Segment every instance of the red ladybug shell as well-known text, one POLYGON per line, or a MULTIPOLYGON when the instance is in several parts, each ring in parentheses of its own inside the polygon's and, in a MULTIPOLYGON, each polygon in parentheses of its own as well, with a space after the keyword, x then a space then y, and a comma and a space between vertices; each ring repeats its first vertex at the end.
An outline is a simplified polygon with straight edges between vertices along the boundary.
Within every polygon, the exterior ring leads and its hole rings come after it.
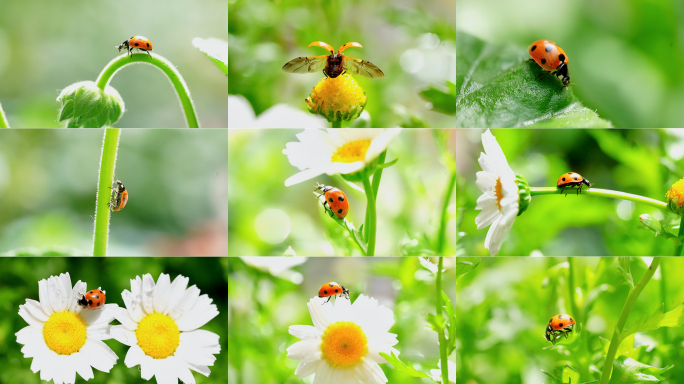
POLYGON ((137 48, 143 50, 152 50, 153 48, 151 41, 143 36, 136 36, 132 37, 127 41, 130 48, 137 48))
POLYGON ((96 310, 104 307, 105 302, 106 298, 105 292, 99 289, 93 289, 85 294, 79 301, 78 299, 78 304, 85 308, 89 310, 96 310))
POLYGON ((345 218, 348 212, 349 206, 346 195, 340 190, 336 188, 333 188, 325 192, 325 198, 331 209, 335 214, 335 215, 341 219, 345 218))
POLYGON ((115 186, 110 188, 115 190, 112 198, 109 204, 112 211, 119 211, 124 208, 127 202, 128 198, 128 193, 125 187, 122 182, 117 180, 114 183, 115 186))
POLYGON ((571 316, 567 314, 558 314, 550 319, 548 326, 551 330, 556 331, 563 329, 567 327, 575 324, 575 320, 571 316))
POLYGON ((319 297, 327 297, 337 295, 345 295, 348 299, 349 291, 345 287, 335 282, 330 282, 321 286, 319 290, 319 297))
POLYGON ((575 184, 575 185, 580 184, 585 184, 589 185, 589 182, 583 178, 580 174, 573 172, 569 172, 564 174, 558 179, 557 183, 557 187, 560 187, 564 185, 575 184))
POLYGON ((531 57, 544 69, 548 71, 555 71, 563 63, 568 64, 568 58, 564 50, 551 41, 545 40, 538 40, 530 45, 528 51, 531 57))

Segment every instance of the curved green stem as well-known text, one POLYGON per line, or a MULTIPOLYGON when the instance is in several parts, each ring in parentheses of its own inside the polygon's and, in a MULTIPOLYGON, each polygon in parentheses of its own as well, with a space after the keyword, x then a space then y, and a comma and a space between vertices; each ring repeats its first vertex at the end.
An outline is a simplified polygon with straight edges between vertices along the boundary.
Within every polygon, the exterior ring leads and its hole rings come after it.
MULTIPOLYGON (((443 329, 438 332, 438 334, 440 353, 440 358, 441 362, 440 366, 442 379, 443 384, 448 384, 448 367, 447 344, 443 329)), ((438 266, 436 280, 436 311, 435 315, 438 317, 442 317, 442 279, 443 261, 443 257, 438 257, 438 266)))
POLYGON ((612 373, 615 356, 619 346, 622 341, 622 333, 628 316, 632 308, 638 297, 652 277, 657 269, 661 261, 661 257, 654 257, 649 268, 641 279, 631 291, 623 308, 613 334, 602 372, 600 384, 608 384, 612 373))
POLYGON ((341 128, 341 120, 336 120, 331 122, 331 127, 334 128, 341 128))
POLYGON ((367 206, 366 208, 369 216, 368 225, 368 237, 366 237, 367 243, 367 256, 374 256, 376 239, 376 226, 377 220, 376 216, 375 195, 369 178, 365 178, 363 181, 364 188, 367 199, 367 206))
MULTIPOLYGON (((679 232, 678 231, 678 236, 681 240, 684 233, 684 216, 681 217, 679 232)), ((674 256, 680 256, 682 255, 682 251, 684 247, 684 242, 680 242, 678 246, 676 247, 674 256)))
POLYGON ((9 128, 9 123, 8 125, 7 119, 1 104, 0 105, 0 128, 9 128))
POLYGON ((199 128, 199 123, 197 119, 194 106, 190 94, 189 88, 182 77, 173 64, 161 56, 154 54, 141 53, 130 56, 126 55, 119 56, 108 63, 98 77, 96 81, 97 86, 104 91, 105 88, 111 80, 115 73, 128 64, 143 63, 149 64, 155 66, 167 75, 177 93, 189 128, 199 128))
POLYGON ((567 281, 568 285, 568 290, 570 305, 570 309, 577 322, 583 321, 583 317, 577 305, 575 297, 574 268, 574 257, 567 257, 569 267, 568 270, 568 277, 567 281))
POLYGON ((441 213, 440 224, 438 235, 437 252, 438 255, 443 255, 446 239, 447 213, 448 208, 451 196, 454 190, 456 182, 456 169, 455 166, 452 170, 450 179, 448 183, 446 193, 444 197, 441 213))
MULTIPOLYGON (((667 210, 667 203, 653 199, 637 195, 622 192, 603 189, 591 188, 583 188, 581 194, 582 195, 591 195, 626 200, 640 203, 667 210)), ((565 192, 561 193, 562 189, 554 187, 530 187, 530 196, 558 194, 576 194, 575 189, 570 189, 566 188, 565 192)))
POLYGON ((100 167, 97 196, 96 205, 95 222, 94 245, 93 256, 106 256, 107 252, 108 236, 109 231, 110 213, 109 203, 111 196, 111 190, 114 174, 118 145, 120 134, 120 129, 108 128, 105 132, 100 163, 100 167))

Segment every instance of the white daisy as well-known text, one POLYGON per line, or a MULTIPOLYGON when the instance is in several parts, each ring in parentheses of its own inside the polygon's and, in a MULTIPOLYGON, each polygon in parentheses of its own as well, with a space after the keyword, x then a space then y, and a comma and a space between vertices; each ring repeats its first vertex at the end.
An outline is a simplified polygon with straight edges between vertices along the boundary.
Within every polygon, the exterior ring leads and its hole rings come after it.
POLYGON ((392 310, 384 306, 379 306, 376 299, 360 295, 352 305, 349 300, 338 298, 333 305, 322 304, 322 299, 314 297, 307 304, 314 326, 302 325, 289 326, 289 333, 302 340, 287 348, 287 357, 301 361, 295 372, 301 379, 315 374, 313 384, 367 384, 388 383, 387 378, 378 364, 387 362, 378 354, 382 352, 399 356, 399 351, 391 347, 398 343, 395 334, 387 333, 394 323, 392 310))
POLYGON ((314 129, 306 130, 296 135, 300 142, 288 142, 283 152, 287 156, 290 163, 301 171, 285 181, 285 186, 290 186, 308 180, 325 173, 329 175, 340 174, 351 174, 360 171, 377 159, 380 154, 387 149, 391 141, 400 133, 401 129, 397 128, 385 129, 335 128, 325 131, 314 129))
POLYGON ((106 304, 103 309, 87 310, 77 304, 77 300, 87 292, 86 283, 79 280, 72 288, 69 272, 39 281, 39 301, 27 299, 25 304, 20 306, 19 314, 29 325, 16 333, 18 343, 24 345, 21 350, 25 358, 33 358, 30 369, 35 373, 40 372, 40 379, 47 381, 53 380, 55 384, 75 383, 77 372, 85 381, 94 378, 92 368, 108 373, 119 358, 102 340, 110 339, 109 324, 114 318, 113 309, 119 307, 115 304, 106 304))
POLYGON ((171 282, 169 275, 161 273, 156 285, 150 274, 145 274, 142 279, 138 276, 131 283, 131 291, 124 290, 122 295, 126 308, 118 308, 114 315, 122 325, 112 326, 111 333, 116 340, 131 347, 128 351, 124 361, 125 365, 130 368, 140 364, 141 377, 147 381, 156 375, 156 382, 162 384, 177 384, 179 379, 186 384, 194 384, 195 380, 190 369, 209 377, 210 371, 209 366, 213 366, 216 359, 214 355, 220 353, 219 336, 211 332, 198 329, 219 314, 216 306, 206 294, 200 296, 200 290, 194 285, 187 289, 189 279, 180 275, 171 282))
POLYGON ((482 210, 475 219, 478 230, 491 225, 485 240, 485 248, 490 250, 491 255, 495 256, 500 250, 503 240, 511 228, 518 214, 520 205, 519 200, 519 191, 516 181, 516 175, 508 164, 505 155, 495 138, 488 129, 482 135, 482 142, 485 152, 481 154, 478 160, 483 171, 477 172, 477 185, 483 193, 478 199, 476 209, 482 210))

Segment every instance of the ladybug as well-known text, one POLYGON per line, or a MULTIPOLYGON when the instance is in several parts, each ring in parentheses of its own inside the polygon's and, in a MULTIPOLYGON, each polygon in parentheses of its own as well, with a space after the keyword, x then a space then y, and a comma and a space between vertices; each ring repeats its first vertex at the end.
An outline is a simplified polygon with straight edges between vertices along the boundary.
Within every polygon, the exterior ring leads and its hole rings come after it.
POLYGON ((109 204, 111 211, 119 211, 124 208, 127 202, 128 198, 128 193, 125 187, 121 181, 118 180, 114 182, 112 187, 110 187, 113 191, 113 195, 111 199, 109 204))
POLYGON ((150 40, 142 36, 134 36, 129 39, 125 40, 121 45, 115 46, 120 52, 124 49, 128 50, 129 55, 132 57, 132 50, 137 49, 146 52, 151 56, 149 52, 153 49, 152 44, 150 40))
POLYGON ((557 184, 557 188, 563 187, 561 195, 566 187, 578 187, 577 194, 581 193, 582 186, 586 185, 589 187, 593 185, 593 184, 579 174, 574 172, 569 172, 564 174, 558 179, 557 184))
POLYGON ((323 303, 324 304, 330 301, 332 297, 339 294, 339 297, 346 297, 349 301, 349 290, 343 286, 335 282, 330 282, 325 284, 320 287, 318 296, 321 298, 328 297, 328 300, 323 303))
POLYGON ((567 340, 568 334, 572 332, 576 323, 574 319, 570 315, 566 314, 558 314, 550 319, 547 326, 545 333, 545 337, 548 341, 552 341, 552 342, 562 335, 564 335, 567 340))
POLYGON ((541 80, 549 75, 554 75, 562 78, 563 87, 567 87, 570 83, 570 78, 568 72, 568 58, 564 50, 551 41, 545 40, 538 40, 530 45, 528 52, 534 61, 545 70, 536 77, 539 78, 542 74, 541 80))
MULTIPOLYGON (((326 200, 323 205, 326 211, 330 211, 331 218, 333 213, 340 219, 343 219, 348 215, 349 205, 346 195, 340 189, 330 186, 323 185, 317 183, 316 190, 321 190, 324 194, 326 200)), ((319 199, 321 195, 317 194, 319 199)))
POLYGON ((80 299, 76 302, 81 306, 90 310, 95 310, 100 309, 104 306, 106 299, 106 295, 104 291, 100 288, 89 291, 80 299))

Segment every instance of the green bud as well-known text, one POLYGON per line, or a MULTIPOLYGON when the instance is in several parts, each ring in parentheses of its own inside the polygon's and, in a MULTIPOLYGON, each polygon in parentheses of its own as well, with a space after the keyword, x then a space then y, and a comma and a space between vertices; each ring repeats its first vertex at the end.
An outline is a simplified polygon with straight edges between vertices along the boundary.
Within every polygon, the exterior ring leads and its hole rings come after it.
POLYGON ((119 94, 114 88, 107 86, 104 91, 97 87, 95 82, 89 81, 83 81, 71 85, 64 88, 56 100, 61 103, 62 107, 59 113, 58 122, 66 122, 67 128, 77 128, 81 127, 94 128, 99 128, 107 126, 111 126, 115 123, 122 117, 125 107, 123 100, 119 94))
POLYGON ((526 180, 523 176, 516 174, 516 182, 518 186, 519 192, 519 205, 520 203, 518 215, 519 216, 525 211, 526 211, 531 201, 530 188, 526 180))

